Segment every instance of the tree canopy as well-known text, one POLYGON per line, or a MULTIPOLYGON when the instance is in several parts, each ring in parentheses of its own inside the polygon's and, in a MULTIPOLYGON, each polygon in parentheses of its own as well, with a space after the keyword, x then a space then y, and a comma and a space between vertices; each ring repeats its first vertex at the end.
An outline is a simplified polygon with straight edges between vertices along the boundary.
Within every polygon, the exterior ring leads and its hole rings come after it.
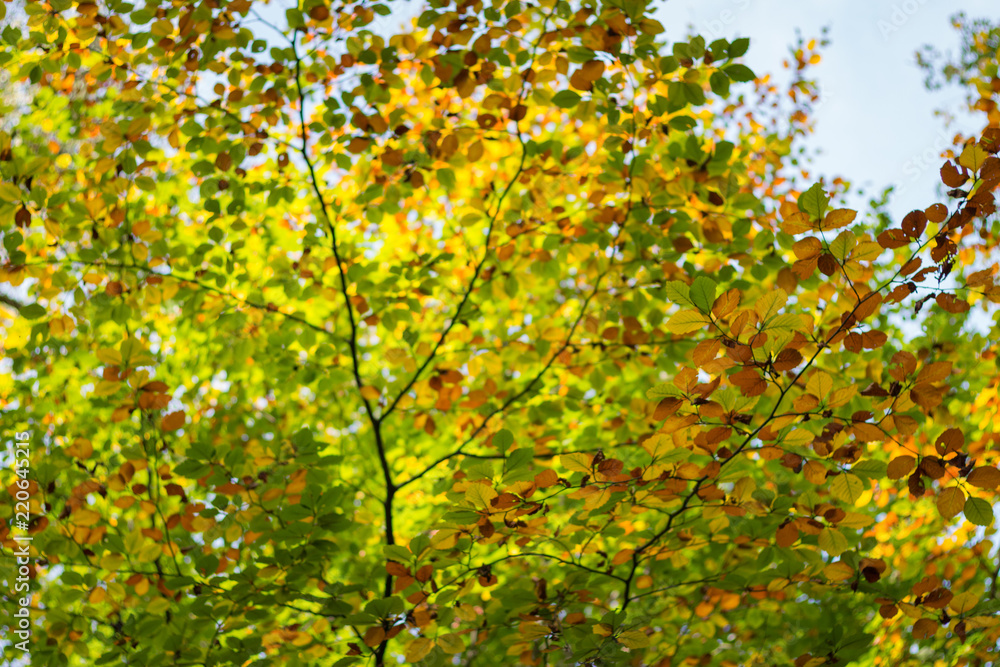
MULTIPOLYGON (((848 180, 816 180, 802 140, 811 127, 821 40, 793 45, 784 73, 755 73, 742 62, 749 39, 668 41, 653 4, 637 0, 431 0, 427 3, 219 0, 197 2, 28 0, 0 4, 4 125, 0 126, 3 352, 0 392, 6 446, 27 437, 30 464, 4 470, 1 538, 8 549, 30 534, 32 665, 749 665, 982 665, 995 660, 1000 630, 995 508, 999 483, 997 338, 970 324, 996 314, 1000 126, 996 31, 967 22, 966 56, 957 63, 923 62, 968 89, 983 129, 940 158, 941 189, 899 221, 877 203, 864 212, 847 208, 848 180), (416 10, 409 27, 392 29, 393 17, 416 10), (15 520, 25 488, 31 517, 15 520)), ((16 567, 3 566, 5 608, 14 609, 16 567)))

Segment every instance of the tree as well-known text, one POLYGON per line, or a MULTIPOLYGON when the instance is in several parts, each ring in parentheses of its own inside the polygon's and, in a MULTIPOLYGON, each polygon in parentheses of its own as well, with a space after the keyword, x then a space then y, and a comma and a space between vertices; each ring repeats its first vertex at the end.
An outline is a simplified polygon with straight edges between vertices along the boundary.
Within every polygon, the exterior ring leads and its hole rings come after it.
POLYGON ((8 374, 0 377, 5 429, 29 436, 30 464, 7 471, 5 546, 31 535, 32 665, 441 664, 919 664, 940 655, 957 664, 984 664, 1000 636, 993 507, 997 486, 997 344, 966 324, 997 301, 995 189, 1000 181, 997 118, 945 161, 940 173, 948 192, 897 222, 843 208, 846 182, 813 183, 800 146, 817 95, 807 69, 820 58, 815 41, 793 47, 787 88, 741 64, 748 39, 666 43, 652 6, 642 2, 429 2, 410 27, 391 34, 380 19, 408 5, 306 1, 286 11, 248 0, 145 4, 27 0, 3 31, 0 62, 20 93, 14 126, 0 133, 0 212, 9 313, 3 341, 8 374), (30 516, 18 519, 16 500, 27 489, 30 516))

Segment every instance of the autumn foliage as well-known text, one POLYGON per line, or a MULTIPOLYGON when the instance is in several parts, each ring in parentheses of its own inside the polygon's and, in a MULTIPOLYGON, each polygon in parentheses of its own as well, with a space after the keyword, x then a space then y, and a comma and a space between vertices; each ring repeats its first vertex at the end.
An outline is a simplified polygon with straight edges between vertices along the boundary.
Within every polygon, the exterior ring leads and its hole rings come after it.
MULTIPOLYGON (((651 2, 586 0, 299 3, 27 0, 8 4, 0 41, 5 125, 0 129, 3 349, 0 395, 6 444, 14 432, 32 432, 32 665, 797 665, 982 665, 994 659, 1000 632, 994 505, 999 484, 997 340, 981 333, 1000 298, 996 263, 1000 133, 996 57, 972 61, 963 77, 984 129, 941 157, 941 190, 904 218, 846 208, 849 184, 811 175, 799 151, 817 98, 809 67, 821 58, 815 41, 794 45, 786 70, 773 78, 741 64, 749 39, 668 41, 651 2), (393 28, 399 12, 414 14, 409 28, 393 28)), ((14 517, 14 474, 5 469, 0 515, 14 517)), ((6 550, 15 544, 7 522, 0 529, 6 550)))

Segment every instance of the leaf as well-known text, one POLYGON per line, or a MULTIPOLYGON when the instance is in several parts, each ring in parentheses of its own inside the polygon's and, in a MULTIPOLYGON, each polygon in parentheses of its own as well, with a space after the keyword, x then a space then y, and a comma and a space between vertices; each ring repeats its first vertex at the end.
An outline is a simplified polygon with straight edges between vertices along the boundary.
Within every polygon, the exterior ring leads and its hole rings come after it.
POLYGON ((492 443, 495 448, 503 454, 507 452, 514 443, 514 438, 512 433, 506 429, 502 429, 493 434, 492 443))
POLYGON ((592 630, 593 634, 604 637, 610 637, 613 633, 613 628, 611 625, 604 623, 598 623, 593 626, 592 630))
POLYGON ((818 543, 821 549, 834 557, 838 556, 849 548, 849 544, 846 537, 839 531, 833 528, 827 527, 822 530, 818 537, 818 543))
POLYGON ((914 639, 924 639, 932 637, 935 635, 939 627, 939 622, 925 618, 921 618, 914 623, 913 632, 914 639))
POLYGON ((965 507, 966 503, 966 497, 962 490, 957 486, 943 489, 938 496, 936 504, 940 514, 946 519, 950 519, 961 513, 965 507))
POLYGON ((776 534, 776 545, 783 548, 791 547, 799 538, 799 532, 793 523, 790 522, 778 528, 776 534))
POLYGON ((732 64, 723 68, 723 70, 733 81, 740 82, 746 82, 753 81, 756 77, 752 70, 744 65, 740 64, 732 64))
POLYGON ((552 99, 552 102, 557 106, 564 109, 568 109, 577 105, 581 101, 581 96, 576 92, 569 90, 562 90, 555 94, 552 99))
POLYGON ((727 52, 727 56, 730 58, 736 58, 744 55, 748 50, 750 43, 750 39, 745 37, 733 40, 729 46, 727 52))
POLYGON ((959 164, 967 168, 973 172, 978 172, 985 161, 990 156, 988 152, 981 147, 978 143, 966 146, 959 157, 959 164))
POLYGON ((681 306, 691 306, 695 305, 690 296, 690 287, 685 283, 676 280, 667 282, 664 286, 664 290, 667 298, 671 302, 681 306))
POLYGON ((534 481, 536 487, 541 489, 550 487, 557 483, 558 479, 558 474, 553 469, 546 469, 535 476, 534 481))
POLYGON ((916 461, 915 457, 908 455, 905 455, 894 458, 889 462, 887 470, 887 476, 891 479, 897 480, 906 476, 912 472, 916 466, 916 461))
POLYGON ((824 567, 823 574, 829 581, 838 582, 844 581, 851 579, 855 576, 855 570, 849 565, 842 561, 837 561, 824 567))
POLYGON ((869 479, 876 480, 886 477, 887 473, 887 466, 884 462, 870 459, 858 462, 851 467, 851 472, 861 477, 865 477, 869 479))
POLYGON ((843 473, 833 478, 830 484, 830 491, 834 496, 851 505, 855 505, 866 489, 864 482, 854 474, 848 473, 843 473))
POLYGON ((994 490, 1000 485, 1000 470, 991 466, 982 466, 974 469, 970 472, 967 478, 968 483, 979 488, 994 490))
POLYGON ((829 198, 821 185, 817 183, 813 185, 799 196, 797 203, 800 210, 806 213, 814 220, 822 220, 829 202, 829 198))
POLYGON ((185 423, 185 414, 183 410, 179 411, 175 411, 165 415, 161 421, 161 429, 168 432, 177 430, 183 427, 185 423))
POLYGON ((386 631, 380 626, 372 626, 367 629, 364 635, 364 643, 371 648, 374 648, 380 645, 386 639, 386 631))
POLYGON ((760 318, 762 322, 767 322, 778 314, 779 310, 784 307, 787 301, 787 295, 784 290, 777 288, 766 293, 758 299, 754 306, 755 310, 760 318))
POLYGON ((971 497, 966 500, 964 508, 965 517, 973 524, 983 526, 989 526, 993 525, 994 515, 991 504, 985 500, 979 498, 971 497))
POLYGON ((427 656, 434 647, 434 641, 426 637, 418 637, 409 644, 406 649, 405 655, 407 663, 414 663, 418 662, 427 656))
POLYGON ((715 282, 708 278, 703 276, 698 276, 693 282, 690 288, 690 296, 693 303, 702 313, 709 313, 715 300, 717 286, 715 282))
MULTIPOLYGON (((821 229, 825 231, 836 229, 849 225, 855 220, 857 214, 856 211, 848 209, 836 209, 828 213, 820 226, 821 229)), ((817 202, 810 203, 810 206, 817 207, 817 203, 824 200, 818 198, 817 202)), ((812 210, 825 210, 825 208, 814 209, 812 210)), ((829 200, 823 203, 823 208, 829 200)))
POLYGON ((622 632, 616 637, 617 641, 627 648, 632 649, 647 648, 651 643, 649 638, 642 630, 627 630, 622 632))
POLYGON ((698 330, 702 328, 710 322, 709 318, 700 312, 693 310, 685 310, 674 314, 667 322, 667 329, 672 333, 678 335, 684 335, 698 330))
POLYGON ((591 463, 591 459, 590 455, 582 453, 574 453, 570 454, 560 455, 559 460, 560 466, 572 472, 581 472, 587 474, 592 474, 591 463))
POLYGON ((827 373, 822 371, 818 371, 809 378, 806 387, 806 391, 822 401, 825 398, 830 394, 833 388, 833 378, 827 373))
POLYGON ((936 362, 928 365, 923 368, 918 375, 916 380, 916 384, 920 384, 936 382, 945 379, 951 373, 952 365, 950 362, 936 362))
POLYGON ((454 655, 461 653, 466 649, 465 644, 460 635, 453 633, 447 633, 436 637, 436 644, 447 654, 454 655))
MULTIPOLYGON (((830 253, 842 264, 845 262, 856 245, 856 237, 850 230, 845 230, 839 234, 830 246, 830 253)), ((829 220, 833 213, 826 217, 829 220)))
POLYGON ((489 509, 491 506, 491 501, 499 495, 495 489, 488 485, 477 483, 471 483, 466 491, 465 496, 466 500, 478 509, 489 509))

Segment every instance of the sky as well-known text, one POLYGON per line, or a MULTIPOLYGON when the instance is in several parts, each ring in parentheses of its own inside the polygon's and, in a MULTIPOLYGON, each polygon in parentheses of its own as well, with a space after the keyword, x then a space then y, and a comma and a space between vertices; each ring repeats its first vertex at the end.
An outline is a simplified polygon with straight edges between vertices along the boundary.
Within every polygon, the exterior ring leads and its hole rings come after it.
MULTIPOLYGON (((943 119, 934 113, 938 108, 958 115, 964 110, 964 91, 955 86, 929 92, 924 85, 925 72, 916 65, 915 53, 928 43, 943 52, 959 52, 959 33, 951 27, 950 17, 961 10, 971 17, 1000 18, 1000 5, 993 0, 965 0, 954 2, 923 0, 810 0, 666 0, 657 14, 671 40, 682 38, 689 24, 709 42, 717 38, 749 37, 752 43, 744 61, 758 74, 779 72, 799 29, 806 38, 819 37, 824 26, 830 27, 822 62, 811 70, 820 87, 821 102, 815 115, 815 132, 806 145, 822 151, 813 164, 817 173, 828 177, 841 176, 877 196, 889 183, 897 185, 889 209, 896 220, 915 208, 925 208, 935 201, 942 150, 949 148, 955 130, 978 131, 982 121, 959 117, 956 126, 946 129, 943 119)), ((853 201, 853 206, 864 206, 865 201, 853 201)))

